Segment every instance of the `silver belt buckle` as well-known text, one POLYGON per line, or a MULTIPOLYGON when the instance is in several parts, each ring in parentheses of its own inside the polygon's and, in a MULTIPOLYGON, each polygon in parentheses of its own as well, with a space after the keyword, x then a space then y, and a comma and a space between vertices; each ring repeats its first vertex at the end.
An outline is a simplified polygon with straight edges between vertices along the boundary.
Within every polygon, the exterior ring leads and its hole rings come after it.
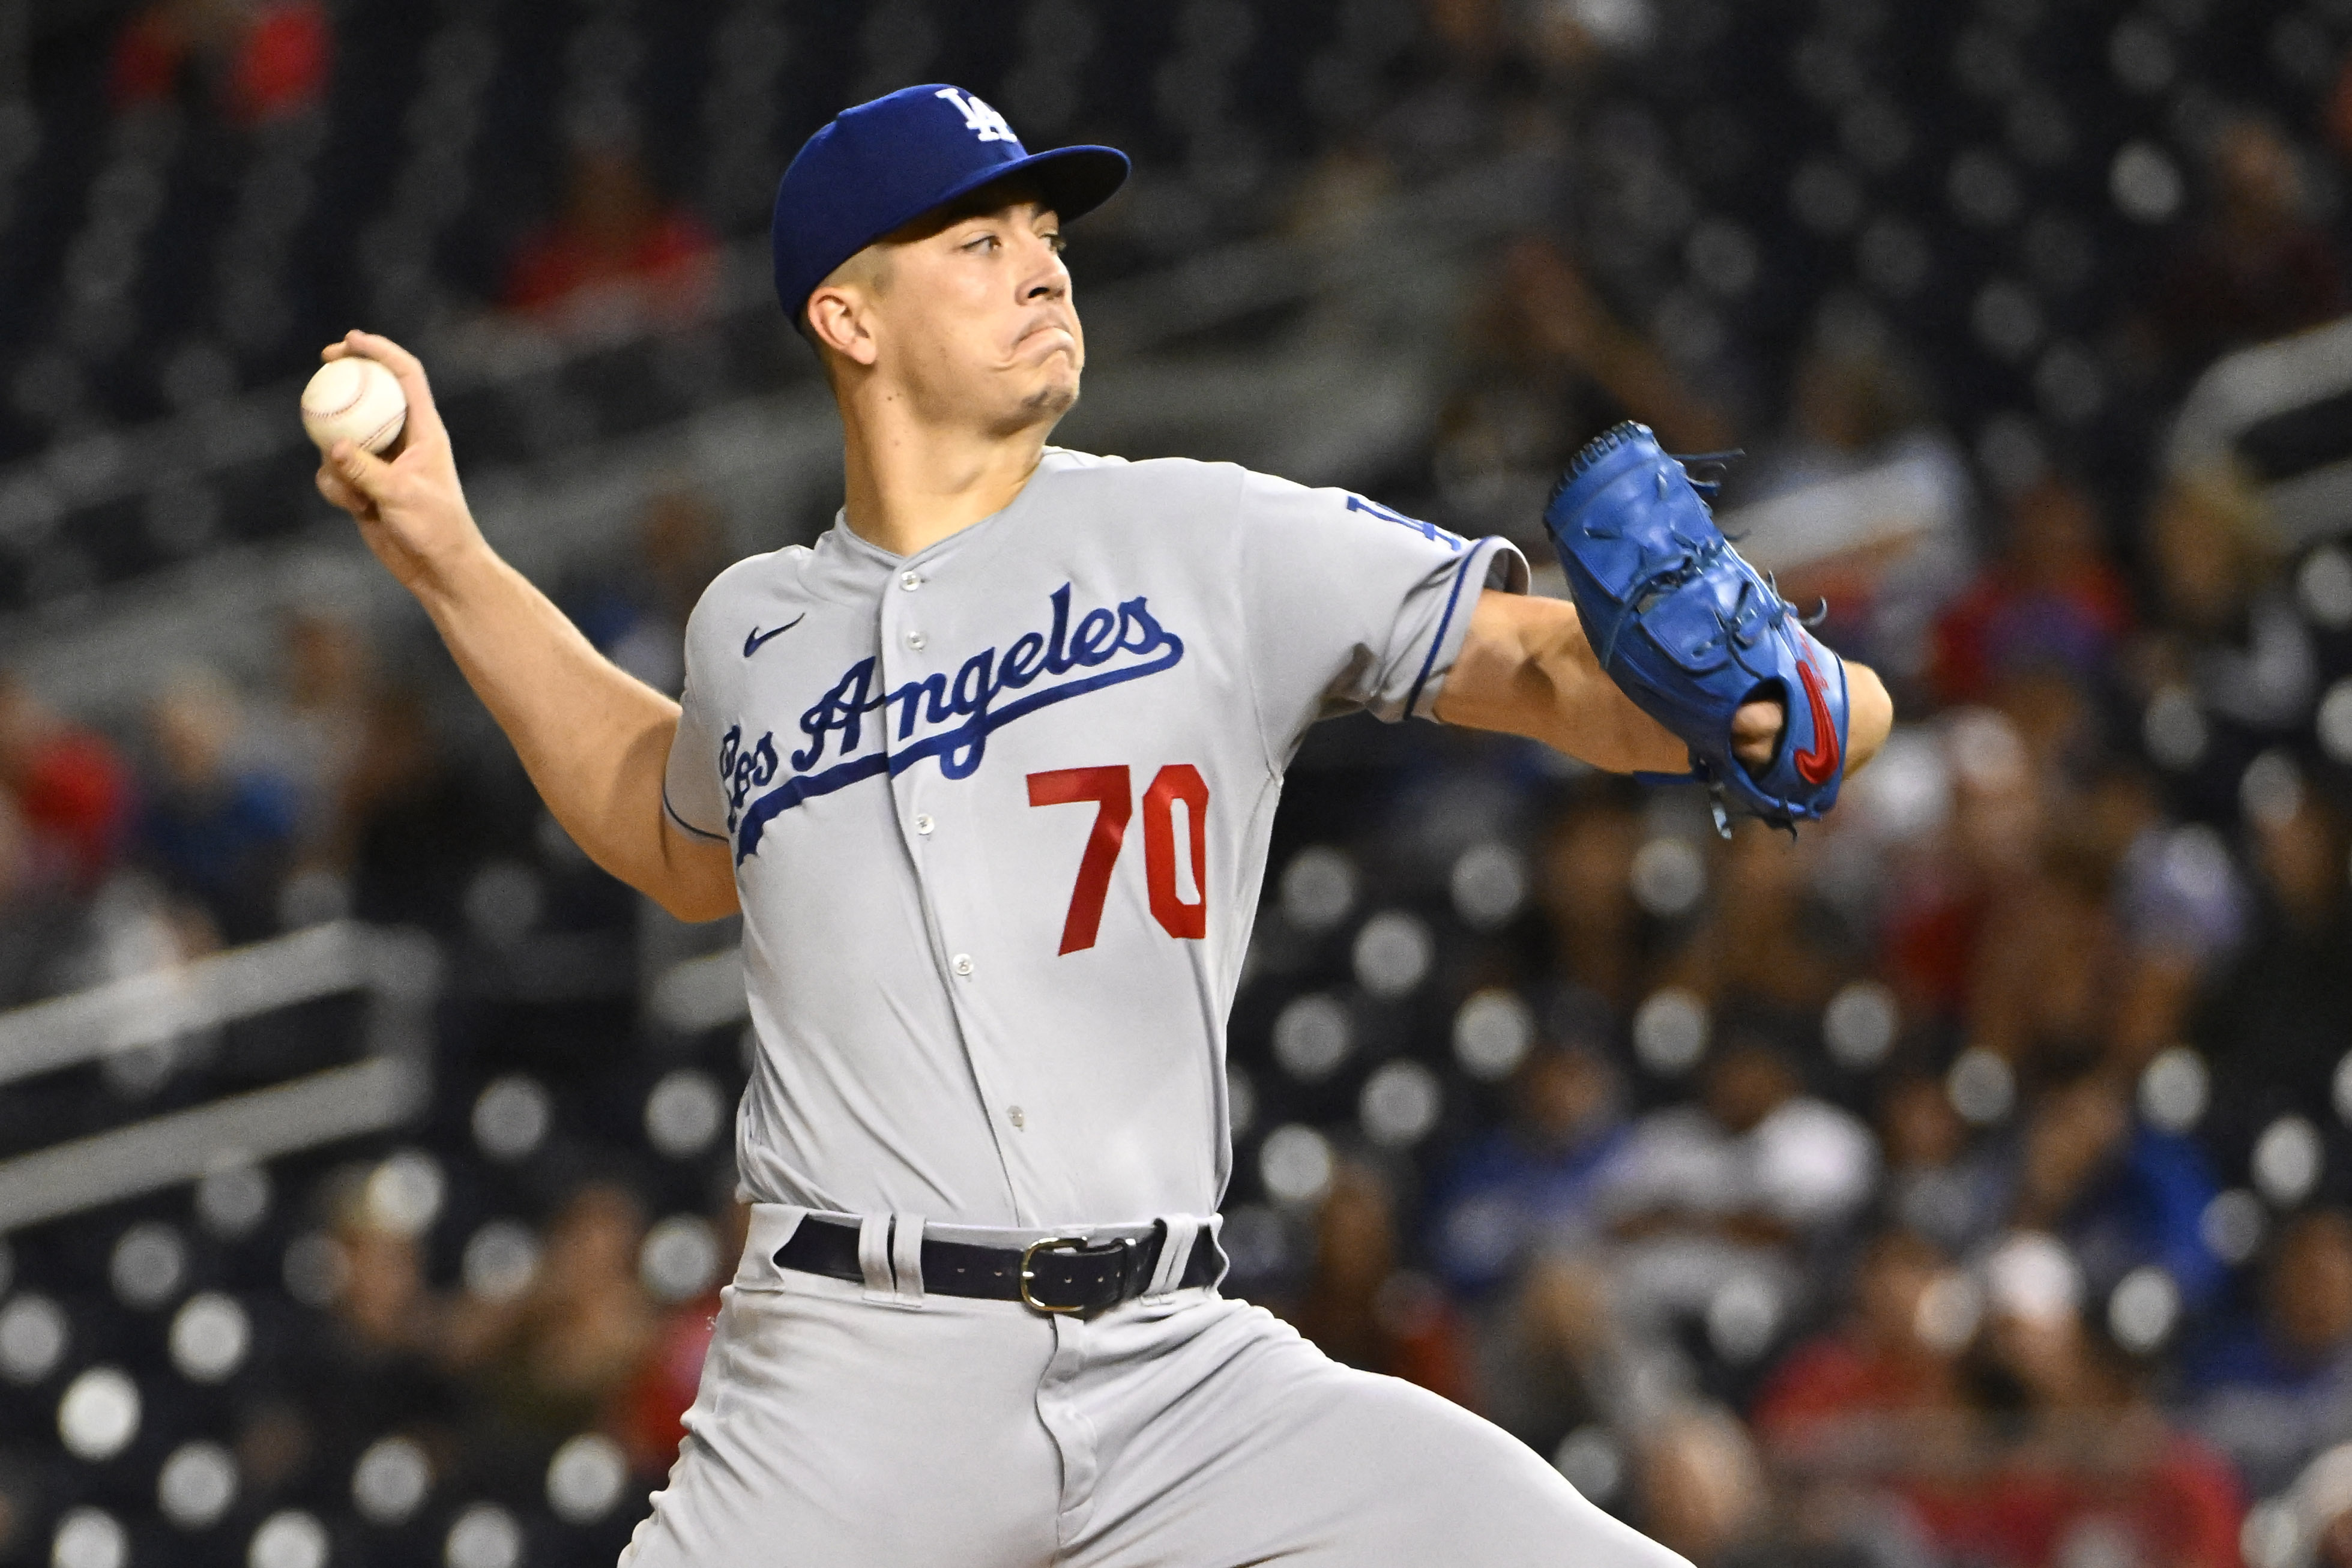
POLYGON ((1034 1274, 1032 1265, 1037 1252, 1067 1247, 1084 1249, 1089 1245, 1089 1238, 1082 1236, 1056 1236, 1039 1239, 1024 1247, 1021 1254, 1018 1285, 1020 1300, 1026 1306, 1045 1313, 1072 1313, 1087 1310, 1086 1304, 1056 1304, 1040 1300, 1030 1291, 1034 1274))

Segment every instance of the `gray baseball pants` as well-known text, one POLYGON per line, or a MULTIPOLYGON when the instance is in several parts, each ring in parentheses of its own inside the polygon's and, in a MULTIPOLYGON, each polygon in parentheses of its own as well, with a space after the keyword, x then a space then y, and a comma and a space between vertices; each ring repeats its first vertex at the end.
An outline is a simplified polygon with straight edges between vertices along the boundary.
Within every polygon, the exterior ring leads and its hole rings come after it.
POLYGON ((895 1277, 874 1245, 866 1286, 780 1268, 772 1259, 804 1210, 756 1205, 744 1260, 723 1304, 677 1462, 621 1559, 621 1568, 940 1564, 963 1568, 1230 1568, 1273 1563, 1290 1568, 1688 1568, 1680 1558, 1592 1506, 1531 1450, 1487 1423, 1418 1386, 1337 1364, 1266 1311, 1200 1288, 1131 1302, 1088 1318, 1044 1315, 1020 1304, 924 1295, 903 1286, 915 1249, 898 1247, 895 1277))

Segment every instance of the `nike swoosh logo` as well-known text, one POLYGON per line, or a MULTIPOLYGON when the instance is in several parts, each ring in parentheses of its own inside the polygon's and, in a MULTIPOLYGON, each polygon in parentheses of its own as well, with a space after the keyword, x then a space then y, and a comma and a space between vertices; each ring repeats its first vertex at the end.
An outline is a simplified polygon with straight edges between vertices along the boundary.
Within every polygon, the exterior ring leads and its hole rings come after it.
POLYGON ((1820 787, 1837 776, 1841 763, 1841 751, 1832 716, 1812 660, 1801 653, 1799 658, 1799 674, 1808 701, 1814 734, 1813 747, 1796 752, 1792 759, 1797 774, 1808 784, 1820 787))
POLYGON ((798 625, 805 616, 805 612, 801 616, 763 634, 755 626, 747 637, 743 650, 745 658, 750 658, 769 640, 798 625))

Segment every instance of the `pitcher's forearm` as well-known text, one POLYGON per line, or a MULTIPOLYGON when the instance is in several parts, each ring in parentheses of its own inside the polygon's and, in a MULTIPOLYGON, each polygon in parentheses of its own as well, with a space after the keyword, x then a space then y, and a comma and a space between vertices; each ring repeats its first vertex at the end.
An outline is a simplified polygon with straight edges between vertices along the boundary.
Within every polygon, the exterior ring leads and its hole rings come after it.
MULTIPOLYGON (((1571 604, 1489 591, 1475 605, 1468 636, 1439 696, 1436 715, 1446 722, 1527 736, 1606 771, 1680 773, 1689 766, 1690 748, 1633 702, 1602 668, 1571 604)), ((1851 697, 1847 772, 1857 771, 1882 747, 1892 721, 1892 705, 1882 681, 1867 667, 1847 661, 1851 697)), ((1786 710, 1779 700, 1746 702, 1733 716, 1734 753, 1752 767, 1768 763, 1780 740, 1786 710)))
POLYGON ((1474 606, 1471 632, 1438 699, 1436 716, 1445 723, 1523 735, 1605 771, 1676 773, 1688 767, 1686 747, 1632 701, 1601 669, 1580 629, 1573 606, 1564 602, 1489 592, 1474 606))
POLYGON ((533 784, 560 825, 597 865, 634 887, 662 900, 671 871, 659 805, 663 774, 678 717, 678 705, 605 659, 538 587, 486 547, 438 566, 415 592, 467 681, 509 740, 533 784))

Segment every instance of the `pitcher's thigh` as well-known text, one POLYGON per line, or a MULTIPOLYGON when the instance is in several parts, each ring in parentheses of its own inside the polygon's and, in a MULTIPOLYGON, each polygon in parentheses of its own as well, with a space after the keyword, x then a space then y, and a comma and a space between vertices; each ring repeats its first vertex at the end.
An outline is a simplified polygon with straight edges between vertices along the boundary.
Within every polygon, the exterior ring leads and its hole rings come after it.
POLYGON ((621 1559, 621 1568, 791 1568, 952 1563, 981 1568, 1041 1568, 1052 1558, 1058 1461, 1032 1406, 1037 1368, 982 1324, 956 1321, 957 1312, 907 1313, 850 1300, 788 1300, 737 1292, 723 1310, 677 1462, 621 1559))
POLYGON ((1238 1564, 1280 1563, 1286 1568, 1689 1568, 1681 1558, 1588 1502, 1549 1463, 1504 1431, 1423 1388, 1334 1363, 1303 1340, 1274 1341, 1227 1363, 1163 1444, 1139 1433, 1119 1487, 1129 1506, 1098 1512, 1107 1551, 1087 1568, 1232 1568, 1238 1564))

